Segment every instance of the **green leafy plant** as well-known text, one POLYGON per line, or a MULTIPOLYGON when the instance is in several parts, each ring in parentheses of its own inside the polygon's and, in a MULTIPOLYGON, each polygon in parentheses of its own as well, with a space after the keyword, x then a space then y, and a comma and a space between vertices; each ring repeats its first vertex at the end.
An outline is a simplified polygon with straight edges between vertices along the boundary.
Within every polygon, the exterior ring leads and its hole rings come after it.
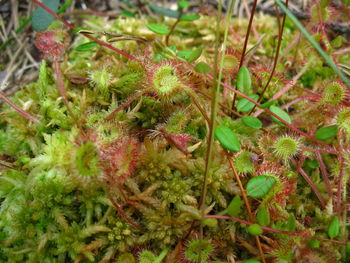
POLYGON ((348 197, 350 119, 347 80, 339 71, 345 72, 348 66, 347 39, 336 39, 324 29, 336 20, 343 21, 347 15, 344 8, 333 13, 334 21, 328 14, 330 3, 310 4, 310 17, 301 24, 280 1, 275 0, 284 12, 283 18, 277 8, 275 16, 255 16, 257 1, 253 1, 249 20, 233 17, 235 2, 230 0, 223 19, 223 1, 218 1, 216 17, 194 13, 200 6, 189 1, 178 1, 175 10, 153 3, 140 1, 139 6, 124 0, 120 17, 108 20, 93 15, 74 20, 77 28, 58 15, 58 2, 34 1, 39 7, 34 12, 32 21, 36 31, 35 44, 43 56, 37 81, 27 84, 10 96, 0 93, 2 99, 0 125, 0 262, 128 262, 133 263, 190 262, 303 262, 347 262, 349 258, 347 201, 348 197), (298 29, 307 37, 301 39, 298 29), (61 21, 52 24, 53 17, 61 21), (315 46, 321 57, 311 47, 315 46))

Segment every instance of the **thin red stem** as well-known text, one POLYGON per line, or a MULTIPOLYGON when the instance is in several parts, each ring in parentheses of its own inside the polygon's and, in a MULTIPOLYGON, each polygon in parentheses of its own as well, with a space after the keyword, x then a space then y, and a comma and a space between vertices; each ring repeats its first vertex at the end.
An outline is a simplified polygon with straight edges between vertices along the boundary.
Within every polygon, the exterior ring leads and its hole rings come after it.
POLYGON ((320 170, 324 180, 329 198, 332 198, 332 191, 326 168, 321 155, 320 152, 316 152, 316 157, 318 161, 320 166, 320 170))
MULTIPOLYGON (((261 93, 259 97, 258 102, 260 102, 271 81, 275 71, 277 64, 280 50, 282 39, 284 28, 286 18, 286 14, 284 14, 281 27, 280 25, 279 27, 279 31, 277 48, 275 57, 274 58, 274 62, 273 67, 268 80, 261 93)), ((255 105, 251 111, 250 111, 248 115, 249 115, 253 112, 256 107, 255 105)), ((288 0, 286 0, 286 7, 288 7, 288 0)), ((279 9, 276 9, 276 13, 279 14, 278 10, 279 9)), ((279 15, 278 16, 278 22, 279 20, 279 15)))
MULTIPOLYGON (((106 47, 122 55, 127 57, 132 60, 138 60, 137 58, 119 49, 92 36, 88 34, 84 33, 82 33, 84 36, 106 47)), ((75 28, 74 26, 64 19, 58 15, 50 9, 43 4, 41 3, 37 0, 31 0, 34 2, 52 15, 57 19, 59 20, 72 30, 76 29, 75 28)))
MULTIPOLYGON (((251 13, 247 30, 244 43, 243 49, 240 61, 239 68, 241 68, 243 64, 247 47, 248 42, 251 29, 252 25, 253 18, 254 16, 257 3, 257 0, 254 0, 254 1, 251 13)), ((233 111, 235 107, 236 95, 235 93, 233 98, 232 105, 232 109, 233 111)))
POLYGON ((56 75, 56 83, 60 93, 63 98, 64 102, 68 108, 68 103, 67 94, 64 85, 64 83, 61 71, 60 66, 58 59, 58 58, 55 57, 54 60, 54 64, 56 75))
POLYGON ((294 160, 294 164, 297 168, 297 170, 303 177, 307 182, 319 200, 321 204, 322 208, 325 208, 325 202, 319 191, 315 185, 310 178, 302 168, 300 163, 296 163, 294 160))
POLYGON ((38 123, 39 121, 39 120, 32 116, 28 113, 16 105, 11 101, 0 91, 0 99, 4 100, 8 105, 14 109, 20 114, 27 119, 35 123, 38 123))
POLYGON ((123 104, 122 104, 118 107, 105 117, 105 120, 109 120, 110 119, 118 112, 124 108, 130 105, 135 99, 143 94, 144 93, 134 93, 134 94, 129 96, 123 104))
POLYGON ((337 209, 339 219, 341 217, 342 205, 342 197, 341 199, 343 180, 344 176, 345 160, 342 153, 343 153, 343 139, 342 132, 340 129, 338 132, 337 138, 338 137, 340 151, 340 154, 338 154, 338 158, 340 162, 340 168, 338 180, 337 191, 337 209))
MULTIPOLYGON (((230 220, 238 222, 246 225, 250 225, 254 224, 254 223, 238 218, 234 217, 218 215, 206 215, 205 218, 213 218, 226 220, 230 220)), ((278 233, 283 234, 297 236, 304 236, 305 232, 295 232, 280 230, 263 226, 259 226, 264 230, 270 232, 278 233)))
POLYGON ((242 55, 240 61, 239 68, 243 65, 245 54, 247 47, 248 42, 251 29, 252 25, 253 18, 254 16, 257 3, 257 0, 254 0, 254 1, 248 26, 245 38, 245 40, 243 48, 242 55))

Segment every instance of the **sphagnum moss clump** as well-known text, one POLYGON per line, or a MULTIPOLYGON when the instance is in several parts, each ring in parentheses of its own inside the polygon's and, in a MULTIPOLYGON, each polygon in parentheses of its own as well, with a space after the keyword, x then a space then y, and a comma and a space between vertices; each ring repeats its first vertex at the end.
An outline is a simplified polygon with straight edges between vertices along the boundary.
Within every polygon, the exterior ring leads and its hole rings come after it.
MULTIPOLYGON (((214 141, 210 167, 207 153, 211 119, 209 110, 214 96, 210 89, 214 69, 220 67, 215 62, 215 32, 223 39, 224 23, 217 28, 213 17, 202 16, 194 21, 180 21, 168 38, 170 46, 166 48, 160 36, 144 27, 154 18, 119 18, 111 21, 91 16, 85 23, 100 32, 111 30, 124 37, 118 42, 98 47, 77 34, 73 43, 62 28, 37 34, 37 44, 48 59, 42 61, 38 80, 23 87, 1 105, 0 122, 0 262, 118 262, 125 263, 222 262, 245 261, 262 255, 277 262, 347 262, 349 258, 342 248, 347 241, 346 188, 349 177, 348 144, 350 130, 348 92, 344 84, 339 81, 319 56, 311 52, 305 39, 278 58, 275 72, 265 93, 261 93, 271 74, 271 57, 275 55, 278 26, 275 18, 264 16, 254 17, 255 28, 262 37, 258 41, 252 34, 247 45, 252 47, 243 63, 251 74, 240 78, 247 93, 234 96, 230 87, 235 87, 248 21, 232 19, 234 37, 228 36, 225 48, 218 50, 217 58, 223 58, 222 78, 219 87, 218 115, 215 124, 227 127, 233 132, 240 145, 240 151, 232 153, 214 141), (324 142, 312 137, 320 126, 337 125, 337 133, 324 142), (248 234, 246 225, 264 221, 264 232, 248 234), (273 124, 266 109, 273 105, 274 113, 287 123, 273 124), (260 97, 261 107, 252 108, 245 95, 260 97), (311 238, 320 241, 320 250, 309 246, 311 238), (305 71, 292 87, 289 82, 301 70, 305 71), (330 228, 333 241, 323 238, 330 228), (327 226, 336 215, 340 223, 327 226), (238 113, 236 99, 243 100, 238 113), (204 175, 207 171, 205 192, 203 186, 204 175), (249 123, 240 119, 249 115, 249 123), (263 206, 266 213, 257 211, 263 206)), ((289 23, 288 29, 283 36, 282 46, 299 38, 299 32, 289 23)), ((338 52, 332 56, 341 64, 349 60, 347 53, 338 52)), ((331 41, 326 48, 341 50, 345 45, 331 41)), ((220 139, 232 144, 232 133, 221 134, 220 139)), ((166 27, 172 27, 176 21, 166 18, 163 22, 166 27)), ((309 26, 313 28, 318 16, 313 16, 309 26)))

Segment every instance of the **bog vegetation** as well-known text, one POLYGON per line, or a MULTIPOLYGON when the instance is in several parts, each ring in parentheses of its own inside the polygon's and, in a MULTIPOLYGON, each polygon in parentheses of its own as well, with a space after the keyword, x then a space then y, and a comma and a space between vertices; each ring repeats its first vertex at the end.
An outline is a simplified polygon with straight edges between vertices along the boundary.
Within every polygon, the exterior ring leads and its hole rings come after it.
POLYGON ((225 13, 219 0, 216 15, 208 16, 192 12, 189 1, 179 1, 176 11, 154 4, 149 5, 156 16, 140 16, 133 12, 137 9, 130 2, 119 18, 111 20, 88 15, 75 27, 59 16, 59 1, 35 1, 40 7, 34 12, 32 23, 36 32, 35 45, 43 55, 38 80, 23 87, 10 98, 0 93, 4 102, 0 108, 0 262, 117 262, 121 263, 226 262, 350 262, 348 203, 350 147, 349 39, 325 31, 328 22, 349 20, 349 2, 343 1, 342 8, 335 9, 328 1, 314 1, 309 7, 310 18, 301 24, 281 1, 276 0, 276 17, 253 13, 249 19, 231 17, 233 0, 225 13))

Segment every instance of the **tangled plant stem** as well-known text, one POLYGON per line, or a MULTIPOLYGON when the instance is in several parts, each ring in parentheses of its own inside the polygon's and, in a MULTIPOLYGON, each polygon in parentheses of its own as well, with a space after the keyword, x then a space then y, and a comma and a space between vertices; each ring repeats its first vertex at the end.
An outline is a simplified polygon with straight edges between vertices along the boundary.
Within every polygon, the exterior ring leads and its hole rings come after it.
POLYGON ((28 113, 16 105, 10 100, 0 91, 0 98, 3 100, 14 109, 24 117, 29 120, 35 123, 37 123, 40 121, 36 119, 36 118, 32 116, 28 113))

